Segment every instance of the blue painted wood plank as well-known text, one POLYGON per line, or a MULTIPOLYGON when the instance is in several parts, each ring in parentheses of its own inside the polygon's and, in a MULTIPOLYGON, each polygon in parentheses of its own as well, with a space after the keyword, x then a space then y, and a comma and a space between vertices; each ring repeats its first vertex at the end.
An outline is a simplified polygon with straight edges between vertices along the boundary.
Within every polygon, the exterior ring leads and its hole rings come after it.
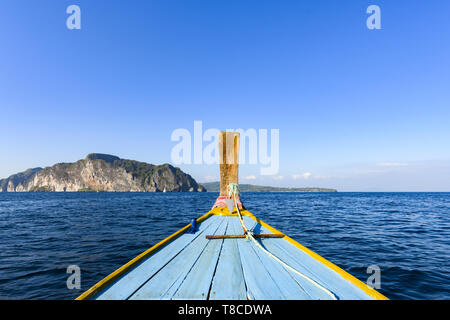
POLYGON ((286 269, 278 262, 272 258, 265 252, 252 242, 252 247, 258 257, 280 289, 280 290, 286 299, 298 299, 307 300, 312 299, 307 290, 297 282, 286 269))
MULTIPOLYGON (((291 244, 284 240, 278 241, 264 241, 263 241, 269 249, 275 252, 277 256, 289 265, 322 285, 335 294, 340 299, 372 299, 366 293, 345 279, 333 270, 301 251, 291 244)), ((324 294, 323 290, 312 287, 313 297, 315 299, 324 299, 324 294)), ((305 286, 312 286, 305 282, 308 282, 299 276, 292 273, 294 278, 305 286)))
MULTIPOLYGON (((222 247, 224 239, 216 239, 214 240, 207 240, 207 245, 194 265, 185 278, 180 281, 181 276, 177 282, 181 283, 176 291, 177 284, 173 285, 170 290, 166 293, 164 298, 193 300, 192 299, 200 300, 208 298, 209 291, 222 247)), ((225 234, 228 226, 228 219, 225 217, 221 217, 222 223, 216 232, 217 235, 225 234)))
MULTIPOLYGON (((286 268, 272 258, 268 257, 273 261, 268 265, 277 264, 276 268, 277 270, 274 276, 276 277, 276 273, 281 274, 289 275, 292 280, 301 288, 302 292, 297 298, 295 295, 295 291, 291 292, 291 295, 292 299, 322 299, 326 300, 330 299, 330 295, 318 288, 311 283, 295 273, 286 268), (292 293, 294 293, 293 297, 292 293)), ((244 222, 248 228, 249 228, 256 234, 266 233, 267 234, 273 233, 252 219, 248 217, 244 217, 244 222)), ((278 253, 273 247, 268 247, 267 245, 268 243, 284 241, 286 240, 278 239, 259 239, 259 241, 264 248, 279 258, 278 253)), ((268 255, 259 248, 258 248, 260 254, 268 255)), ((285 260, 281 259, 282 261, 287 262, 285 260)), ((289 285, 293 285, 290 282, 289 285)))
POLYGON ((180 284, 199 257, 209 242, 205 239, 204 235, 209 234, 216 234, 223 221, 218 217, 205 231, 203 235, 196 238, 182 251, 147 282, 136 292, 129 299, 168 299, 172 295, 166 296, 166 293, 170 292, 174 293, 171 288, 177 289, 180 284))
MULTIPOLYGON (((239 252, 237 241, 242 241, 242 239, 225 239, 223 244, 214 278, 212 284, 210 292, 210 300, 246 300, 247 296, 246 287, 239 252)), ((228 227, 226 233, 227 235, 234 234, 234 228, 228 227)), ((234 217, 223 217, 229 221, 234 217)))
POLYGON ((212 216, 199 224, 198 231, 194 234, 185 234, 181 235, 146 259, 121 277, 111 285, 103 290, 96 298, 100 300, 108 300, 112 299, 117 300, 127 299, 131 295, 150 278, 170 261, 195 239, 199 237, 204 237, 205 231, 212 225, 217 222, 219 217, 215 216, 212 216))
MULTIPOLYGON (((332 298, 328 293, 304 278, 288 269, 283 266, 277 262, 283 269, 285 273, 290 275, 293 280, 307 293, 307 296, 300 298, 302 299, 325 300, 331 300, 332 298)), ((285 255, 280 254, 280 249, 272 245, 277 241, 265 241, 268 239, 263 239, 262 243, 265 248, 274 255, 290 266, 297 270, 306 276, 317 282, 326 288, 334 293, 326 284, 320 283, 316 278, 311 276, 311 273, 305 272, 304 268, 298 267, 298 264, 294 264, 292 259, 287 259, 285 255)), ((276 239, 280 241, 284 241, 286 240, 276 239)))
MULTIPOLYGON (((252 243, 252 248, 258 256, 261 262, 265 267, 280 289, 286 299, 310 299, 309 290, 305 290, 304 286, 298 283, 294 277, 289 273, 285 267, 271 257, 253 242, 252 243)), ((244 222, 246 226, 256 234, 265 233, 273 233, 268 230, 263 230, 261 225, 253 220, 246 217, 244 217, 244 222)), ((261 240, 257 239, 260 244, 265 247, 261 240)), ((278 238, 273 240, 279 240, 278 238)))
MULTIPOLYGON (((210 294, 209 299, 330 299, 329 295, 303 278, 283 266, 268 256, 251 241, 243 239, 208 240, 203 237, 207 234, 241 234, 242 230, 238 217, 212 216, 200 224, 198 232, 194 235, 184 234, 179 237, 143 261, 98 295, 96 299, 205 299, 210 294)), ((281 239, 262 239, 260 243, 269 251, 292 267, 326 287, 341 299, 372 299, 366 293, 334 271, 285 240, 281 239)), ((256 233, 272 233, 249 217, 244 217, 245 224, 256 233)))
MULTIPOLYGON (((371 299, 366 293, 344 278, 336 272, 285 240, 281 239, 263 239, 262 242, 270 252, 274 253, 276 256, 295 269, 301 272, 334 293, 340 299, 371 299)), ((329 296, 322 290, 311 284, 306 280, 287 269, 286 269, 296 280, 301 285, 311 294, 313 299, 329 299, 329 296)), ((245 216, 245 223, 253 226, 257 223, 252 219, 245 216)), ((258 224, 257 228, 262 233, 266 233, 271 231, 258 224)))
MULTIPOLYGON (((245 282, 247 286, 247 294, 250 299, 274 299, 272 300, 286 299, 277 284, 273 279, 255 252, 252 247, 251 240, 243 239, 238 239, 243 241, 237 241, 245 282)), ((238 217, 232 217, 231 224, 235 234, 243 233, 238 217)))

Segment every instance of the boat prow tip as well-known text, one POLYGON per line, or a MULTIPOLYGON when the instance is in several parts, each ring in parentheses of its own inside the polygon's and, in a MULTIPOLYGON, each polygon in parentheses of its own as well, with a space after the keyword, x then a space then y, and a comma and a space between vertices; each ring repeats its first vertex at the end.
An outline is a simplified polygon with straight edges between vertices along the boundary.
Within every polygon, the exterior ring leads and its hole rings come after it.
MULTIPOLYGON (((228 213, 233 214, 233 213, 237 214, 236 210, 233 211, 234 207, 235 207, 234 202, 234 200, 230 197, 223 196, 219 196, 212 207, 212 210, 218 208, 226 210, 228 210, 228 213)), ((244 206, 239 198, 236 199, 238 206, 240 210, 245 210, 244 206)))

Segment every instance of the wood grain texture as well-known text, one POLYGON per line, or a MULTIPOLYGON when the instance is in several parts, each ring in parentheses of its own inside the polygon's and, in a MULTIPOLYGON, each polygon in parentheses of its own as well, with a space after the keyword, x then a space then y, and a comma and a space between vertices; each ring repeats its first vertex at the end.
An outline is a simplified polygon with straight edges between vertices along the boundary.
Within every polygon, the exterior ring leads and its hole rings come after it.
MULTIPOLYGON (((247 292, 237 241, 241 241, 242 240, 228 239, 223 242, 222 249, 213 281, 211 286, 209 299, 214 300, 243 300, 247 299, 247 292)), ((228 226, 226 234, 232 234, 234 231, 234 227, 230 227, 233 217, 222 217, 228 220, 228 226)))
MULTIPOLYGON (((192 268, 210 241, 201 236, 195 238, 192 242, 175 257, 130 297, 131 300, 139 299, 171 299, 171 298, 192 268)), ((225 223, 222 218, 214 222, 206 229, 208 233, 215 234, 219 229, 219 233, 224 231, 218 228, 225 223)))
POLYGON ((239 151, 240 141, 240 137, 239 133, 235 132, 220 132, 218 137, 219 149, 220 173, 220 196, 228 196, 228 186, 230 183, 234 183, 238 184, 239 151))
MULTIPOLYGON (((237 241, 239 253, 245 280, 247 287, 247 293, 250 298, 259 300, 262 299, 274 299, 272 300, 286 299, 279 287, 270 274, 252 247, 251 240, 242 239, 237 241)), ((232 220, 232 227, 237 233, 241 228, 238 217, 230 217, 232 220)))
MULTIPOLYGON (((205 238, 208 239, 244 239, 248 237, 244 234, 240 234, 242 235, 206 235, 205 238)), ((285 236, 282 234, 253 234, 254 238, 282 238, 285 236)))
POLYGON ((96 299, 101 300, 118 300, 127 299, 141 286, 155 274, 163 268, 175 257, 188 246, 197 238, 204 237, 205 231, 209 231, 221 218, 217 216, 213 216, 199 224, 199 230, 194 234, 184 234, 173 241, 139 264, 130 271, 121 277, 111 285, 100 292, 96 299))
MULTIPOLYGON (((203 221, 195 234, 183 234, 143 261, 102 291, 96 299, 218 299, 224 300, 265 299, 330 299, 329 295, 317 286, 283 266, 264 252, 250 240, 239 238, 206 239, 206 235, 238 235, 243 232, 238 217, 214 215, 203 221)), ((286 263, 331 291, 340 299, 370 299, 371 297, 362 290, 333 270, 282 238, 264 238, 256 240, 271 253, 286 263)), ((265 227, 248 216, 243 216, 246 226, 256 234, 274 235, 274 229, 269 226, 265 227)))
MULTIPOLYGON (((262 242, 268 251, 272 253, 290 266, 304 274, 334 293, 340 299, 371 299, 366 293, 345 279, 334 271, 283 239, 263 239, 262 242)), ((324 291, 319 289, 300 276, 287 269, 286 272, 290 274, 295 280, 308 291, 312 299, 329 299, 330 297, 324 291)), ((249 217, 244 217, 245 225, 251 225, 260 232, 270 232, 269 230, 257 223, 249 217)))
MULTIPOLYGON (((210 287, 214 277, 218 261, 221 254, 224 240, 219 240, 217 241, 209 241, 207 245, 196 262, 172 297, 172 299, 207 299, 209 294, 210 287)), ((228 225, 228 219, 222 219, 223 221, 216 233, 220 234, 226 233, 228 225)))

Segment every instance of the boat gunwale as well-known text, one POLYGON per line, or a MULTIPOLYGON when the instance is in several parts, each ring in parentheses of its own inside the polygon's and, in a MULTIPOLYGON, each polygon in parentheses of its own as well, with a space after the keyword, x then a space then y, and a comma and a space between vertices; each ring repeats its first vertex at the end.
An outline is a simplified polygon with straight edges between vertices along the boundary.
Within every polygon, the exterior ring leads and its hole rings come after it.
MULTIPOLYGON (((148 249, 137 256, 124 265, 119 268, 104 278, 89 289, 76 298, 75 300, 88 300, 101 291, 108 285, 112 282, 116 280, 145 259, 149 257, 157 251, 165 246, 186 232, 190 228, 191 224, 188 224, 169 236, 148 249)), ((196 219, 197 223, 201 223, 208 218, 214 215, 211 211, 196 219)))
MULTIPOLYGON (((304 252, 314 259, 336 272, 340 275, 345 279, 350 282, 357 287, 362 290, 368 295, 376 300, 389 300, 387 297, 377 291, 361 281, 346 271, 329 261, 313 251, 302 245, 300 243, 286 235, 282 238, 304 252)), ((251 213, 247 211, 245 215, 248 216, 267 229, 274 233, 281 233, 280 231, 266 223, 262 220, 258 218, 251 213)))
MULTIPOLYGON (((87 300, 93 297, 118 278, 134 267, 145 259, 150 257, 154 253, 168 244, 175 239, 183 234, 192 226, 188 224, 166 238, 145 251, 97 283, 74 300, 87 300)), ((295 240, 284 234, 283 239, 295 246, 298 249, 304 252, 317 261, 331 269, 348 281, 363 291, 369 296, 377 300, 389 300, 388 298, 336 265, 321 256, 313 251, 302 245, 295 240)), ((199 223, 214 215, 225 216, 237 216, 236 209, 231 214, 227 208, 217 207, 211 210, 196 220, 199 223)), ((281 232, 276 229, 255 216, 247 210, 242 210, 241 215, 249 217, 273 233, 277 233, 281 234, 281 232)))

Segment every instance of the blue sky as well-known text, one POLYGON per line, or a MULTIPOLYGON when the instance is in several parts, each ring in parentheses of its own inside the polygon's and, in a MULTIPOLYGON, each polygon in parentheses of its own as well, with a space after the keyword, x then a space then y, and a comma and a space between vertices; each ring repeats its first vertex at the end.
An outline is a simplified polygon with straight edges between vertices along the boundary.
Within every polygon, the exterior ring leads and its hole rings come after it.
MULTIPOLYGON (((0 139, 0 178, 28 168, 78 160, 95 151, 157 164, 171 161, 170 154, 175 143, 170 140, 171 133, 179 127, 193 131, 193 122, 201 119, 204 128, 280 129, 280 171, 274 176, 259 176, 259 165, 243 165, 240 172, 241 182, 285 186, 312 186, 333 187, 343 191, 450 191, 450 42, 449 1, 255 1, 160 0, 156 1, 70 1, 54 0, 32 1, 16 0, 2 3, 0 14, 0 113, 2 132, 0 139), (368 30, 366 8, 373 3, 381 7, 382 30, 368 30), (66 8, 73 4, 81 6, 82 30, 68 30, 66 8)), ((200 182, 218 179, 218 165, 179 165, 200 182)))

